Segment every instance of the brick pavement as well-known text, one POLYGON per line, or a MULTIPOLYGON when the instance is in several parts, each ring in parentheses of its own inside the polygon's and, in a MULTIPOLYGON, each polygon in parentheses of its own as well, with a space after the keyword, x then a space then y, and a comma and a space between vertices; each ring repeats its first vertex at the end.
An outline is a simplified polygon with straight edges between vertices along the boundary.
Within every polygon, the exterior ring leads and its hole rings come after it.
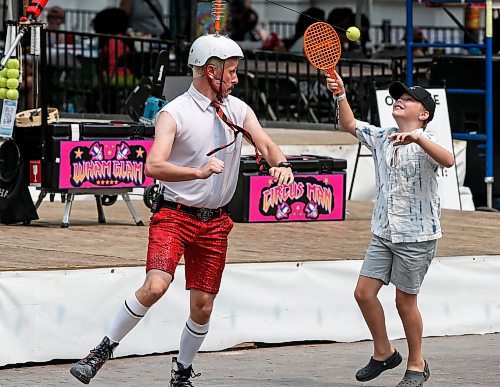
MULTIPOLYGON (((65 207, 60 203, 43 203, 39 211, 40 219, 29 226, 17 225, 0 227, 0 267, 2 271, 17 270, 49 270, 125 266, 144 266, 149 228, 135 226, 124 202, 120 201, 104 210, 109 224, 97 224, 95 204, 92 200, 76 201, 73 206, 70 228, 62 230, 59 226, 65 207)), ((229 236, 228 263, 325 261, 363 258, 370 239, 370 221, 373 203, 348 201, 346 220, 338 222, 314 222, 264 223, 237 223, 229 236), (342 244, 332 243, 332 236, 342 244), (276 240, 288 242, 276 244, 276 240)), ((446 235, 439 242, 437 257, 497 255, 500 250, 500 239, 497 234, 500 213, 470 212, 443 210, 442 223, 446 235)), ((139 201, 135 201, 136 208, 146 223, 149 218, 149 210, 139 201)))

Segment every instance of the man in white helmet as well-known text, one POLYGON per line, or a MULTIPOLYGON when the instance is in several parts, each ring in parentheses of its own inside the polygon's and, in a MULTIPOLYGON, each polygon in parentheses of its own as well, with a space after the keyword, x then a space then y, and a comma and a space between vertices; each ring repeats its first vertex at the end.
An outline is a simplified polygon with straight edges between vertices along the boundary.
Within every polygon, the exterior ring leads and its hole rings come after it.
POLYGON ((238 82, 237 69, 239 60, 243 58, 243 52, 237 44, 226 36, 207 35, 197 38, 191 47, 188 62, 193 70, 193 81, 189 90, 166 105, 157 115, 155 139, 147 158, 146 174, 158 180, 162 194, 154 207, 150 224, 145 283, 126 300, 103 340, 88 356, 74 365, 71 374, 84 383, 89 383, 99 369, 111 356, 118 343, 144 316, 150 307, 163 296, 171 284, 180 257, 184 254, 185 266, 186 288, 190 290, 190 313, 181 336, 179 354, 172 359, 171 387, 192 386, 190 378, 195 376, 192 367, 193 360, 207 334, 214 300, 218 292, 225 263, 228 235, 233 225, 226 208, 234 193, 238 177, 242 137, 254 145, 258 163, 261 155, 271 167, 268 172, 278 184, 291 184, 293 180, 292 170, 281 150, 264 131, 252 109, 244 102, 229 94, 238 82))

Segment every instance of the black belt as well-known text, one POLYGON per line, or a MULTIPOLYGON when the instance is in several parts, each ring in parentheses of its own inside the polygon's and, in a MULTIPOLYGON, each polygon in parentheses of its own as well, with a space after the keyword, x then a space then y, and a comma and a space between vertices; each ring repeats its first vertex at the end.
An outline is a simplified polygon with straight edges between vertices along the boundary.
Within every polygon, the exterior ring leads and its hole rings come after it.
POLYGON ((168 201, 161 200, 160 207, 168 208, 180 211, 192 215, 196 217, 202 221, 206 221, 220 217, 222 214, 227 213, 227 207, 223 207, 215 209, 204 208, 192 207, 177 203, 168 201))

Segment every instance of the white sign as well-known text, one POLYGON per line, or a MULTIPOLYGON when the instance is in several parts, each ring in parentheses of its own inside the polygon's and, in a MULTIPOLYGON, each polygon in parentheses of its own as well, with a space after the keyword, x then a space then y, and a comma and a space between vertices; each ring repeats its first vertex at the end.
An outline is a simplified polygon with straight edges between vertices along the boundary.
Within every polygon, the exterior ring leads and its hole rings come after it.
MULTIPOLYGON (((446 93, 444 89, 426 89, 430 92, 436 103, 436 108, 434 118, 427 126, 426 130, 431 132, 437 137, 439 144, 454 154, 447 104, 446 93)), ((441 200, 441 208, 460 210, 462 209, 461 205, 456 166, 449 168, 441 168, 438 178, 439 189, 441 200)), ((390 95, 388 90, 376 90, 378 109, 381 127, 398 127, 392 115, 392 108, 394 101, 390 95)))
POLYGON ((17 100, 13 100, 3 99, 3 105, 0 122, 0 137, 12 138, 14 124, 15 122, 15 117, 17 109, 17 100))

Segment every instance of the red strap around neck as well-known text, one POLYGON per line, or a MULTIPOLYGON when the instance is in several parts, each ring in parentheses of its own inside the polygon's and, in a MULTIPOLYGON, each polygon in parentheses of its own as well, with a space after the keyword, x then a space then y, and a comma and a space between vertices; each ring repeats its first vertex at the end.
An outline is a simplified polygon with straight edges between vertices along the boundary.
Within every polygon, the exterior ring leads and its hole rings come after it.
POLYGON ((261 162, 262 158, 253 139, 251 135, 248 131, 237 125, 233 123, 229 117, 225 114, 222 108, 218 102, 212 101, 210 105, 215 109, 216 113, 223 122, 233 131, 234 135, 233 141, 227 144, 217 148, 207 153, 207 156, 210 156, 215 153, 232 145, 236 140, 238 134, 240 133, 244 136, 247 141, 253 145, 255 151, 256 159, 256 163, 258 164, 261 171, 264 169, 264 165, 261 162))

